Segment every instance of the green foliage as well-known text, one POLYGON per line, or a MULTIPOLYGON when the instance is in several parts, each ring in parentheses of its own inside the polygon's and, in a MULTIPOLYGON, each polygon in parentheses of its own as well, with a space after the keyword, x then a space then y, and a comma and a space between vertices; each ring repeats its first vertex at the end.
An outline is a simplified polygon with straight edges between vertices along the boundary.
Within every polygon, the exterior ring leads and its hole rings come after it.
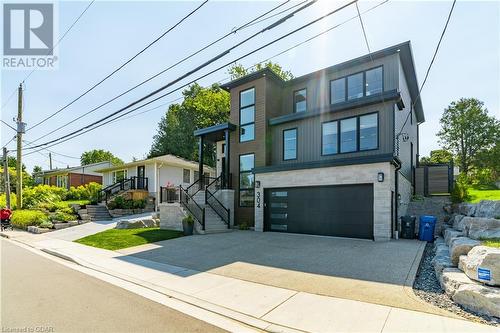
POLYGON ((61 211, 56 211, 56 212, 50 215, 49 218, 52 221, 62 221, 60 222, 68 221, 72 221, 77 220, 77 216, 74 214, 69 214, 65 212, 61 211))
MULTIPOLYGON (((194 130, 210 126, 228 121, 229 117, 229 94, 217 85, 206 88, 204 88, 197 84, 194 84, 182 92, 184 99, 182 103, 170 105, 166 114, 159 122, 157 133, 153 138, 153 142, 149 154, 148 158, 169 154, 176 155, 191 160, 198 160, 198 141, 193 134, 194 130)), ((214 166, 216 157, 214 148, 207 145, 204 152, 205 160, 204 162, 209 165, 214 166)))
POLYGON ((81 161, 81 165, 86 165, 101 162, 109 161, 114 165, 119 165, 124 163, 121 159, 113 155, 111 152, 100 149, 96 149, 82 153, 80 160, 81 161))
POLYGON ((439 164, 446 164, 450 163, 453 159, 453 157, 452 153, 444 149, 439 149, 441 150, 434 150, 430 152, 430 156, 428 157, 422 157, 420 160, 420 164, 422 165, 439 164))
POLYGON ((483 200, 500 200, 500 190, 498 189, 493 188, 490 186, 474 186, 476 187, 469 188, 468 191, 469 196, 466 202, 477 203, 483 200))
POLYGON ((34 174, 38 173, 42 172, 42 167, 37 165, 36 164, 33 168, 33 173, 31 174, 36 175, 34 174))
POLYGON ((188 224, 188 225, 192 225, 194 224, 194 220, 192 216, 191 215, 187 215, 187 216, 183 218, 182 222, 188 224))
POLYGON ((109 202, 107 205, 108 209, 112 210, 115 209, 142 209, 146 207, 146 201, 145 199, 135 200, 130 199, 126 199, 121 196, 117 196, 114 200, 109 202))
POLYGON ((482 244, 482 245, 491 247, 500 248, 500 238, 496 238, 486 239, 481 238, 482 244))
MULTIPOLYGON (((16 193, 17 179, 16 169, 14 165, 14 167, 9 166, 8 169, 11 193, 16 193)), ((27 187, 33 186, 34 184, 33 178, 26 171, 22 171, 22 179, 23 189, 27 187)), ((0 169, 0 192, 5 192, 5 179, 4 170, 2 166, 0 169)), ((25 169, 24 167, 23 170, 25 169)))
POLYGON ((45 221, 41 223, 38 226, 41 228, 45 228, 52 229, 53 227, 53 223, 48 221, 45 221))
POLYGON ((251 68, 247 70, 242 64, 235 64, 227 71, 230 75, 232 80, 234 80, 252 73, 261 70, 265 68, 269 68, 270 69, 285 81, 293 79, 294 77, 291 71, 287 71, 282 68, 279 64, 269 61, 266 63, 260 63, 251 68))
MULTIPOLYGON (((17 208, 17 199, 15 194, 11 194, 10 197, 11 205, 11 209, 13 209, 13 210, 17 208)), ((0 208, 2 208, 6 207, 6 194, 4 193, 0 193, 0 208)))
POLYGON ((469 184, 468 184, 466 176, 463 174, 458 177, 458 178, 455 183, 455 184, 451 193, 451 201, 454 203, 460 203, 468 200, 469 198, 469 194, 468 190, 469 184))
POLYGON ((472 166, 479 164, 477 159, 483 153, 493 148, 498 142, 500 134, 500 123, 495 117, 488 115, 488 110, 484 107, 484 103, 474 98, 462 98, 458 101, 452 102, 449 107, 445 109, 440 121, 441 125, 441 129, 438 133, 439 140, 443 148, 454 153, 458 160, 461 172, 468 174, 472 166))
POLYGON ((145 244, 165 240, 181 237, 182 233, 181 231, 167 230, 156 228, 140 228, 138 229, 112 229, 108 230, 76 240, 75 242, 95 247, 111 250, 116 250, 145 244))
POLYGON ((67 191, 66 189, 54 186, 44 185, 40 185, 30 188, 26 188, 23 193, 23 208, 35 208, 42 204, 53 204, 57 202, 62 201, 67 191))
POLYGON ((102 189, 102 185, 94 182, 85 185, 81 185, 77 187, 70 187, 69 191, 65 194, 65 200, 88 200, 92 201, 93 199, 97 199, 98 193, 102 189))
POLYGON ((44 222, 48 222, 48 216, 41 211, 37 210, 15 210, 12 216, 11 221, 14 226, 21 229, 27 229, 28 226, 37 226, 44 222))
POLYGON ((245 222, 244 222, 240 224, 239 225, 239 230, 248 230, 250 229, 249 225, 245 222))

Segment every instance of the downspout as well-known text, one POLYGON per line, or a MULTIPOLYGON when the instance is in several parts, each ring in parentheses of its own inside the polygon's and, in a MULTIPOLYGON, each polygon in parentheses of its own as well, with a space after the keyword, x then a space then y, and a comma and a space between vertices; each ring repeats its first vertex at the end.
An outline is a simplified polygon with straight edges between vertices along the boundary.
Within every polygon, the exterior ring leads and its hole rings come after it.
POLYGON ((401 168, 401 163, 395 159, 394 158, 393 163, 395 166, 395 199, 394 211, 395 215, 395 231, 399 237, 399 229, 398 225, 399 221, 398 213, 399 197, 399 190, 398 192, 399 184, 399 171, 401 168))

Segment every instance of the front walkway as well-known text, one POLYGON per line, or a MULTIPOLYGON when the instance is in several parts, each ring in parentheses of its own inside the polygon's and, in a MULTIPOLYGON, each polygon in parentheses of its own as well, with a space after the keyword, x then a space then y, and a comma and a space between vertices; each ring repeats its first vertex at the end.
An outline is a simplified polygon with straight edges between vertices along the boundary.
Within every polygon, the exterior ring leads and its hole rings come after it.
MULTIPOLYGON (((362 331, 379 332, 420 332, 424 331, 445 332, 497 332, 497 328, 473 323, 467 321, 386 306, 334 297, 324 296, 261 284, 172 265, 164 264, 131 256, 124 255, 117 252, 88 247, 77 243, 48 238, 41 235, 38 239, 30 238, 30 245, 44 251, 75 262, 81 265, 119 278, 164 294, 173 298, 227 317, 258 329, 285 332, 295 332, 299 330, 309 332, 324 332, 345 331, 356 332, 362 331)), ((186 252, 193 250, 185 247, 186 252)))

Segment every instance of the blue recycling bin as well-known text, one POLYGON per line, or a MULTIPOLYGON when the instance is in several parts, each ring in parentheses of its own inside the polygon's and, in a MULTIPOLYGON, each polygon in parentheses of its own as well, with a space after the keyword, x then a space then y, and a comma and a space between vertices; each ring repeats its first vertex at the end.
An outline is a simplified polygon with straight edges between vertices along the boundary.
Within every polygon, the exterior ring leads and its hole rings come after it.
POLYGON ((437 220, 438 219, 434 216, 426 215, 428 216, 420 216, 419 223, 419 240, 431 242, 434 240, 434 233, 435 227, 437 220))

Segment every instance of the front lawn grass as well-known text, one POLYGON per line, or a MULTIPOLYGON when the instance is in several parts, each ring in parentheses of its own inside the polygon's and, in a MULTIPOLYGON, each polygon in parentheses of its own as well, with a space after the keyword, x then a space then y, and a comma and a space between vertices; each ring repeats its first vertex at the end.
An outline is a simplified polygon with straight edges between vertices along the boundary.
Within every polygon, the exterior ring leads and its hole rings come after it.
POLYGON ((180 237, 184 234, 180 231, 168 230, 156 228, 139 228, 137 229, 111 229, 92 235, 84 237, 74 241, 82 244, 110 250, 115 250, 166 240, 180 237))
POLYGON ((500 190, 496 189, 487 189, 473 188, 469 188, 468 191, 470 198, 467 202, 473 203, 477 203, 481 201, 482 200, 500 200, 500 190))
POLYGON ((491 238, 493 239, 482 240, 482 245, 488 246, 491 247, 500 248, 500 238, 491 238))

